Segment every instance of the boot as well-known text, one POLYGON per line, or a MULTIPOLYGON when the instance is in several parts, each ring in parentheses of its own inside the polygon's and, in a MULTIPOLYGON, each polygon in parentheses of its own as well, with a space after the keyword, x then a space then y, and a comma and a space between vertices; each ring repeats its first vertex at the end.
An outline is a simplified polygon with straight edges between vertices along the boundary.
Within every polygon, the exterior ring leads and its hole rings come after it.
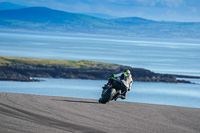
POLYGON ((126 97, 125 96, 120 94, 118 97, 122 99, 126 99, 126 97))

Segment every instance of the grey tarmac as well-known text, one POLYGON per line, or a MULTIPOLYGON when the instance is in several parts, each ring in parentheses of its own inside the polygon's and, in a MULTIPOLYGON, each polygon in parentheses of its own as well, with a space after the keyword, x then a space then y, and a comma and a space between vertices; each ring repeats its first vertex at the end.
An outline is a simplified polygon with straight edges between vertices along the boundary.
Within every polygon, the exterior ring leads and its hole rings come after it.
POLYGON ((200 133, 200 108, 194 108, 171 106, 128 102, 112 101, 106 104, 102 104, 98 103, 98 99, 87 99, 64 97, 23 94, 10 93, 0 92, 0 133, 72 133, 70 132, 77 133, 133 133, 200 133))

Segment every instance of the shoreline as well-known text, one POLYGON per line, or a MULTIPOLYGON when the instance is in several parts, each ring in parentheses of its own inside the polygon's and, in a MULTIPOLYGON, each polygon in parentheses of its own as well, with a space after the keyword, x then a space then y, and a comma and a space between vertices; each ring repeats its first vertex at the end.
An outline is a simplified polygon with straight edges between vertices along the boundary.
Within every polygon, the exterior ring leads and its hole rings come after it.
POLYGON ((128 102, 112 101, 106 104, 101 104, 95 99, 73 98, 69 97, 47 96, 26 94, 8 93, 0 92, 0 99, 1 97, 0 106, 0 132, 8 133, 44 132, 42 133, 69 132, 96 132, 100 133, 109 132, 129 132, 142 133, 146 132, 159 133, 179 132, 186 133, 190 132, 197 133, 200 131, 199 122, 200 124, 200 109, 198 108, 181 107, 164 105, 160 105, 140 103, 128 102))
POLYGON ((129 69, 131 71, 132 75, 134 81, 149 82, 155 82, 178 83, 191 83, 190 81, 184 80, 180 80, 177 78, 200 78, 200 77, 196 76, 177 75, 171 74, 165 74, 155 73, 149 70, 141 68, 133 68, 129 66, 125 66, 116 64, 111 64, 107 63, 90 61, 84 60, 77 61, 69 60, 58 60, 48 59, 30 58, 16 57, 0 56, 0 80, 15 81, 24 81, 31 82, 40 81, 36 78, 54 78, 75 79, 81 79, 102 80, 106 80, 113 74, 122 73, 125 69, 129 69))

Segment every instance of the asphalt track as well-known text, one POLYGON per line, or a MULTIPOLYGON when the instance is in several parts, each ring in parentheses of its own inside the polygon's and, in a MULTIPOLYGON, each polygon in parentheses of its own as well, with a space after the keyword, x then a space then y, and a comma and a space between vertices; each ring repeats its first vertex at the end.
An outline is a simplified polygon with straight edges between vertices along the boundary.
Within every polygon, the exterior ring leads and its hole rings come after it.
POLYGON ((23 94, 5 93, 0 92, 0 133, 66 133, 70 132, 81 133, 101 133, 105 132, 114 133, 173 133, 200 133, 200 108, 192 108, 169 106, 148 104, 125 102, 116 102, 112 101, 107 104, 99 104, 97 100, 91 99, 85 99, 64 97, 44 96, 23 94))

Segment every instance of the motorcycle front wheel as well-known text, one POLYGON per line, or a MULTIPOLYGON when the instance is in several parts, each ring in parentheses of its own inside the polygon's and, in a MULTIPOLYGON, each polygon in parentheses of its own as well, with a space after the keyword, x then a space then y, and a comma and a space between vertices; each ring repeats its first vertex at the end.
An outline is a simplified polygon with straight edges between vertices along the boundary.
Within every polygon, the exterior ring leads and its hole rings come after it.
POLYGON ((116 90, 114 88, 110 88, 110 90, 109 88, 107 92, 105 92, 105 93, 99 100, 100 103, 104 103, 104 104, 110 101, 116 93, 116 90))

